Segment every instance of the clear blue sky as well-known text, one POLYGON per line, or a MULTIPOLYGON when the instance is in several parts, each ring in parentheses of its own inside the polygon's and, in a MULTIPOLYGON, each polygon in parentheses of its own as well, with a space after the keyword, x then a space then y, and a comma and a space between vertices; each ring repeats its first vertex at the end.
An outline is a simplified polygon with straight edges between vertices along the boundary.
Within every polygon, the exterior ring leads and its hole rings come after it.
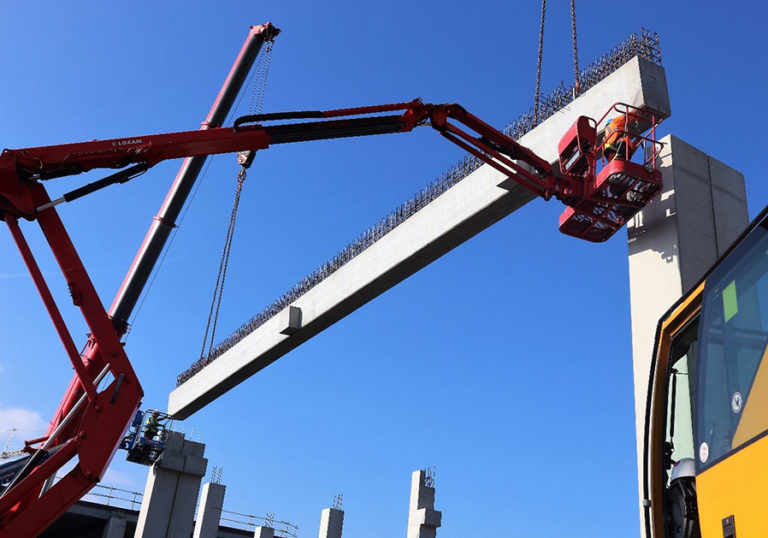
MULTIPOLYGON (((558 204, 539 201, 525 207, 345 319, 186 421, 185 430, 201 431, 211 465, 223 466, 227 509, 258 514, 271 512, 298 525, 301 537, 316 535, 320 512, 337 492, 344 492, 345 536, 390 537, 405 533, 410 471, 429 465, 437 465, 437 509, 444 511, 441 538, 476 536, 635 536, 638 526, 626 240, 623 231, 605 245, 591 245, 557 233, 558 204)), ((370 2, 297 0, 290 2, 61 2, 9 3, 4 10, 0 147, 13 148, 199 128, 250 26, 270 20, 284 30, 275 46, 264 111, 341 107, 408 100, 455 101, 499 127, 530 107, 534 89, 540 2, 370 2)), ((426 129, 414 134, 277 147, 260 153, 245 186, 219 334, 226 335, 459 158, 460 152, 426 129)), ((643 25, 660 34, 674 113, 661 132, 674 134, 745 173, 752 216, 768 201, 760 165, 767 121, 764 103, 766 6, 761 2, 649 2, 621 5, 578 2, 580 58, 584 66, 643 25)), ((127 349, 145 388, 145 406, 164 409, 177 374, 197 358, 233 193, 236 166, 229 155, 214 159, 128 339, 127 349)), ((13 426, 44 427, 70 379, 71 370, 8 233, 1 233, 0 430, 13 426)), ((140 179, 62 207, 61 213, 105 303, 109 305, 179 165, 174 162, 156 167, 140 179)), ((543 81, 545 92, 572 76, 568 2, 550 2, 543 81)), ((119 452, 105 482, 142 490, 147 470, 124 463, 119 452)), ((66 290, 33 225, 25 225, 58 298, 66 305, 66 290)), ((73 177, 48 184, 54 195, 85 182, 73 177)), ((64 307, 80 342, 86 330, 72 308, 64 307)))

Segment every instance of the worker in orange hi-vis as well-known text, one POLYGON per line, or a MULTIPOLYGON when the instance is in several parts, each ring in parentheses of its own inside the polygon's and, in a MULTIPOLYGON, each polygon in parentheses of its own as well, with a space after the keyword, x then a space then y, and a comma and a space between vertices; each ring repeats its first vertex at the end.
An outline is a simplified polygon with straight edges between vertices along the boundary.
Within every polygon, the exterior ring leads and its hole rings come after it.
POLYGON ((640 136, 639 127, 641 118, 633 114, 628 114, 622 114, 612 119, 607 121, 603 134, 605 141, 603 151, 604 155, 609 162, 615 159, 630 160, 640 143, 640 136))

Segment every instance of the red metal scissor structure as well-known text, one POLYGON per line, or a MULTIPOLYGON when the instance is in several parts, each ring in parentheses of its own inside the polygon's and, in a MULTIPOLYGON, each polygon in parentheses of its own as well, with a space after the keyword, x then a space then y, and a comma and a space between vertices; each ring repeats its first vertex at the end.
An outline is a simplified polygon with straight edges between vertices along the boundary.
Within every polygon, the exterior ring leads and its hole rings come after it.
MULTIPOLYGON (((37 535, 100 480, 140 403, 143 391, 120 340, 127 327, 127 316, 143 283, 123 286, 109 312, 104 308, 58 215, 56 206, 116 183, 125 182, 163 160, 187 157, 184 167, 198 157, 221 153, 258 151, 275 144, 403 132, 425 124, 542 198, 556 197, 569 206, 561 218, 561 231, 592 241, 604 241, 651 200, 661 187, 660 174, 654 167, 656 152, 655 129, 657 117, 638 110, 648 121, 642 131, 652 128, 650 138, 628 130, 625 134, 647 140, 653 148, 651 161, 641 164, 618 158, 605 163, 597 173, 600 150, 595 120, 579 118, 560 143, 560 169, 556 171, 551 164, 456 104, 433 105, 417 100, 403 103, 334 110, 252 115, 238 118, 232 127, 215 127, 222 122, 209 119, 200 130, 3 151, 0 155, 0 216, 6 223, 27 266, 76 373, 44 437, 26 442, 28 457, 9 484, 0 489, 0 537, 37 535), (41 228, 67 282, 73 304, 79 308, 91 332, 83 351, 77 348, 23 234, 19 220, 35 221, 41 228), (52 201, 45 190, 44 181, 100 168, 121 170, 52 201), (55 484, 52 477, 69 461, 77 464, 55 484)), ((157 218, 128 275, 147 274, 163 241, 155 242, 153 232, 173 227, 173 211, 157 218)), ((180 187, 175 181, 163 208, 179 208, 191 186, 180 187)), ((275 28, 268 24, 251 32, 263 41, 278 34, 275 28)), ((616 112, 628 113, 630 107, 617 105, 616 112)))

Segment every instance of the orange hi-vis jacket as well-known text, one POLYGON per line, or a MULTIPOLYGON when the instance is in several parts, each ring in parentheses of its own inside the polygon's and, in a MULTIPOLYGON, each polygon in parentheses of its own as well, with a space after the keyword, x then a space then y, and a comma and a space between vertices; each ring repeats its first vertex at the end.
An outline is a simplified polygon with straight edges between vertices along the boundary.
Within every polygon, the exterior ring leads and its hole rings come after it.
POLYGON ((619 149, 620 144, 625 143, 631 155, 637 147, 639 142, 628 132, 627 125, 627 118, 630 121, 639 120, 640 118, 630 113, 631 114, 621 114, 610 121, 605 130, 605 143, 604 147, 615 152, 619 149))

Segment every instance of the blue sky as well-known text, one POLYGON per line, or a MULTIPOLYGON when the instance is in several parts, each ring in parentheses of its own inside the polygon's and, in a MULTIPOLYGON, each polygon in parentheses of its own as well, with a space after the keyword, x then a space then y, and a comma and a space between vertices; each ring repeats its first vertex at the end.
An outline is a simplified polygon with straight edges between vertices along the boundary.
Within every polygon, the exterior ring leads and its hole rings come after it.
MULTIPOLYGON (((259 514, 270 512, 299 526, 301 537, 316 534, 320 510, 344 492, 345 536, 388 537, 405 532, 410 471, 429 465, 437 465, 437 509, 443 510, 442 538, 473 536, 633 536, 638 530, 626 239, 623 232, 602 246, 580 242, 557 233, 558 204, 535 201, 337 324, 186 421, 185 429, 199 431, 211 464, 223 467, 227 510, 259 514)), ((331 108, 402 101, 418 96, 433 102, 457 102, 499 128, 532 105, 540 2, 311 2, 286 2, 148 2, 12 3, 5 7, 6 26, 0 38, 5 78, 0 90, 0 147, 14 148, 199 128, 250 26, 270 20, 283 30, 275 46, 264 111, 331 108)), ((245 184, 219 332, 223 337, 461 157, 458 150, 426 129, 412 134, 275 147, 259 154, 245 184)), ((579 2, 579 42, 583 67, 643 25, 660 34, 674 115, 663 128, 745 173, 752 217, 768 202, 768 189, 762 181, 760 142, 766 134, 764 34, 768 11, 763 2, 742 2, 738 9, 720 1, 634 3, 628 13, 601 3, 579 2)), ((127 349, 146 391, 145 406, 164 409, 177 374, 197 358, 234 189, 235 159, 223 155, 213 160, 129 336, 127 349)), ((0 430, 17 425, 41 429, 55 409, 72 372, 8 233, 1 234, 0 430)), ((109 305, 180 163, 157 165, 142 178, 64 206, 60 211, 105 303, 109 305)), ((572 76, 568 3, 549 3, 543 91, 572 76)), ((147 470, 123 462, 119 452, 105 481, 130 489, 142 489, 147 470)), ((33 225, 26 230, 57 296, 67 305, 65 288, 33 225)), ((50 182, 53 195, 85 183, 81 177, 50 182)), ((72 308, 63 308, 80 341, 86 330, 72 308)))

